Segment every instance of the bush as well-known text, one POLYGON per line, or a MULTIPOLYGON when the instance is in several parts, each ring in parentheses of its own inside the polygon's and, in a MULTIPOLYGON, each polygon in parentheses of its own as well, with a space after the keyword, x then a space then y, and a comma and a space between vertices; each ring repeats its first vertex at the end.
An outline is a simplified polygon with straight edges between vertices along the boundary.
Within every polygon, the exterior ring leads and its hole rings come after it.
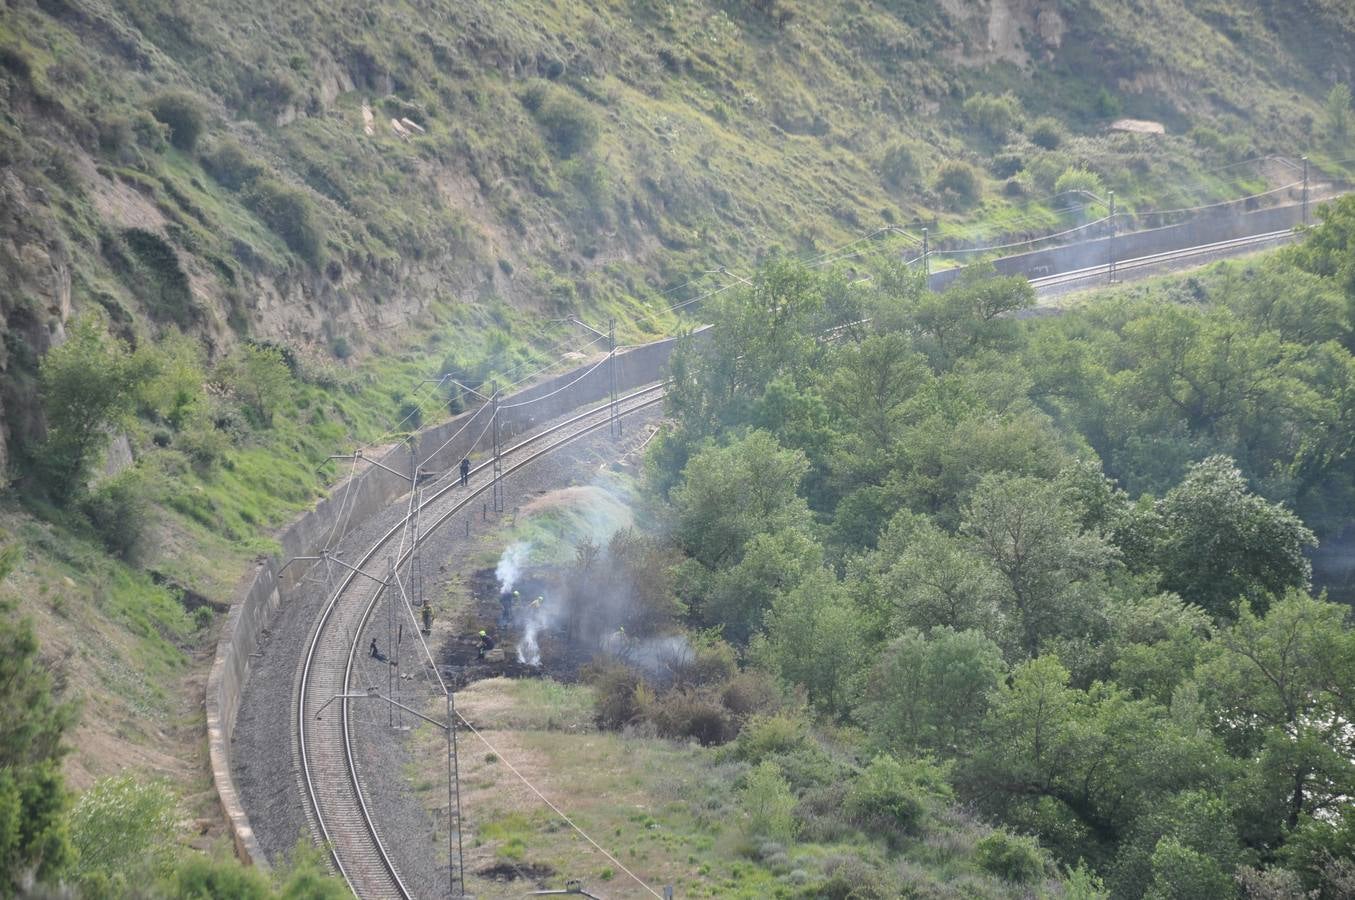
POLYGON ((675 669, 677 683, 688 685, 701 686, 727 683, 737 672, 737 664, 733 647, 720 639, 710 643, 698 644, 693 647, 691 657, 675 669))
POLYGON ((885 900, 899 896, 898 892, 891 879, 876 865, 857 856, 840 856, 831 858, 824 863, 825 880, 800 896, 819 898, 826 900, 885 900))
POLYGON ((949 801, 951 793, 944 769, 925 760, 901 761, 886 754, 875 758, 850 786, 846 798, 846 810, 856 823, 873 830, 891 830, 902 833, 915 833, 937 801, 949 801))
POLYGON ((151 101, 149 108, 152 115, 169 129, 168 139, 173 146, 185 152, 192 152, 206 124, 206 116, 203 106, 195 97, 183 92, 170 92, 158 96, 151 101))
POLYGON ((746 831, 750 837, 785 842, 792 841, 799 830, 794 813, 796 800, 776 765, 770 762, 763 762, 749 773, 740 794, 740 805, 746 817, 746 831))
POLYGON ((174 797, 163 784, 138 781, 128 774, 99 780, 77 800, 70 814, 71 839, 77 853, 76 873, 80 881, 101 881, 121 874, 130 878, 168 874, 174 850, 174 797))
POLYGON ((1091 194, 1099 197, 1105 190, 1104 186, 1099 175, 1087 169, 1073 166, 1065 169, 1055 182, 1054 190, 1057 195, 1072 194, 1077 196, 1064 199, 1068 205, 1074 205, 1086 199, 1082 194, 1091 194))
POLYGON ((600 729, 618 730, 638 720, 644 711, 639 696, 642 685, 639 674, 624 665, 602 665, 584 671, 585 679, 594 688, 595 721, 600 729))
POLYGON ((249 155, 239 144, 233 141, 224 141, 217 144, 202 160, 203 167, 213 179, 229 190, 238 191, 247 187, 263 175, 266 170, 263 164, 249 155))
POLYGON ((760 671, 750 670, 736 674, 723 688, 721 694, 721 703, 736 717, 742 719, 754 715, 763 715, 773 713, 781 707, 783 700, 780 684, 770 674, 760 671))
POLYGON ((283 354, 278 348, 245 344, 220 365, 216 377, 232 390, 252 416, 256 427, 271 427, 274 412, 286 393, 291 379, 291 372, 284 359, 283 354))
POLYGON ((918 176, 920 168, 913 146, 905 142, 899 142, 888 148, 884 153, 879 164, 879 172, 884 185, 897 190, 903 188, 918 176))
POLYGON ((994 156, 991 161, 989 169, 996 178, 1005 179, 1013 176, 1024 169, 1024 159, 1017 153, 1001 153, 994 156))
POLYGON ((593 112, 584 102, 565 90, 538 81, 523 92, 521 100, 543 130, 546 138, 557 157, 570 158, 590 150, 598 140, 600 129, 593 112))
POLYGON ((1055 119, 1051 117, 1042 117, 1033 124, 1029 136, 1032 142, 1037 146, 1046 150, 1056 150, 1062 143, 1064 136, 1061 124, 1055 119))
POLYGON ((971 165, 961 161, 949 161, 941 166, 935 182, 935 188, 942 196, 944 203, 953 208, 962 209, 974 205, 982 194, 982 185, 979 175, 971 165))
POLYGON ((214 860, 195 853, 177 868, 169 882, 169 894, 176 897, 209 899, 214 900, 228 898, 236 900, 269 900, 273 895, 267 879, 259 869, 244 866, 232 859, 214 860))
POLYGON ((107 549, 122 559, 130 561, 136 558, 150 526, 152 511, 148 495, 149 482, 139 467, 132 467, 102 483, 80 503, 80 508, 107 549))
POLYGON ((313 264, 320 263, 324 242, 324 229, 321 219, 308 195, 303 191, 272 178, 260 178, 254 182, 246 197, 247 204, 284 242, 292 251, 313 264))
POLYGON ((1093 111, 1097 117, 1109 119, 1120 115, 1122 108, 1120 99, 1114 95, 1110 93, 1108 89, 1103 87, 1097 95, 1094 102, 1093 111))
POLYGON ((791 753, 809 746, 810 737, 807 723, 799 717, 787 713, 771 716, 757 716, 750 720, 739 734, 733 745, 733 753, 736 758, 756 765, 771 756, 791 753))
POLYGON ((970 97, 963 104, 964 117, 986 137, 995 142, 1003 140, 1009 132, 1019 127, 1023 119, 1023 113, 1019 101, 1010 94, 999 96, 981 93, 970 97))
POLYGON ((1031 883, 1042 877, 1045 870, 1045 858, 1037 842, 1032 837, 1013 835, 1004 831, 996 831, 978 841, 975 851, 975 859, 979 866, 991 873, 1007 880, 1022 883, 1031 883))
POLYGON ((649 715, 659 735, 671 739, 695 738, 704 746, 718 745, 727 741, 737 732, 737 727, 726 709, 710 693, 689 689, 679 689, 666 692, 653 702, 649 715))

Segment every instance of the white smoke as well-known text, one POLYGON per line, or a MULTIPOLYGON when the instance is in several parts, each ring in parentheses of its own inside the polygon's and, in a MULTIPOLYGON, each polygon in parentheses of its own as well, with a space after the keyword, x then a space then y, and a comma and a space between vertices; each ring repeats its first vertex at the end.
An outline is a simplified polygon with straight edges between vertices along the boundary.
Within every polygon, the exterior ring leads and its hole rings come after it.
POLYGON ((535 667, 541 666, 541 655, 538 637, 540 633, 553 627, 558 613, 557 606, 549 600, 538 598, 542 601, 529 603, 520 612, 522 623, 522 633, 517 646, 517 659, 521 663, 535 667))
POLYGON ((531 543, 518 541, 509 545, 504 551, 496 567, 495 573, 498 581, 500 594, 509 592, 513 589, 521 575, 529 557, 531 549, 531 543))

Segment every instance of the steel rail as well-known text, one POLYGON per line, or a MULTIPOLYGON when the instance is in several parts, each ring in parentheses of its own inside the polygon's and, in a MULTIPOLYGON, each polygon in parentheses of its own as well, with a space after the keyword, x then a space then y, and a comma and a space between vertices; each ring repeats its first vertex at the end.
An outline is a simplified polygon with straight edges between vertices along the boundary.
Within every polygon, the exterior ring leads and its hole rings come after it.
MULTIPOLYGON (((1276 242, 1294 237, 1298 234, 1291 230, 1282 230, 1157 253, 1115 262, 1117 272, 1144 268, 1216 253, 1247 249, 1252 246, 1276 242)), ((1037 290, 1062 287, 1107 275, 1109 268, 1109 263, 1102 263, 1089 267, 1030 279, 1031 286, 1037 290)))
MULTIPOLYGON (((350 690, 361 635, 388 584, 378 586, 353 620, 353 607, 342 608, 342 601, 360 572, 350 569, 317 620, 300 674, 296 712, 298 754, 314 837, 328 848, 336 868, 357 896, 410 898, 411 894, 400 878, 382 842, 364 798, 353 754, 347 698, 342 699, 339 727, 311 728, 309 719, 314 707, 350 690), (361 828, 343 830, 329 819, 336 806, 345 819, 360 820, 361 828), (337 676, 339 640, 348 637, 341 681, 337 676), (334 757, 320 758, 323 750, 335 755, 338 740, 343 744, 342 766, 334 757), (314 684, 323 675, 330 675, 329 684, 314 684), (328 738, 329 746, 320 746, 318 738, 328 738), (324 651, 330 651, 330 659, 321 661, 324 651), (328 730, 339 734, 316 734, 328 730)), ((587 410, 529 436, 501 452, 501 457, 515 455, 551 436, 598 416, 597 421, 578 429, 515 462, 502 472, 503 477, 524 467, 564 445, 609 424, 610 401, 587 410)), ((453 478, 378 538, 354 568, 362 570, 405 528, 411 516, 426 511, 459 485, 459 480, 453 478)), ((618 398, 618 403, 627 405, 620 413, 625 416, 663 401, 664 384, 655 384, 618 398)), ((487 489, 488 481, 449 506, 421 535, 421 541, 487 489)), ((493 464, 487 460, 472 470, 481 474, 493 464)), ((396 569, 413 550, 411 546, 394 563, 396 569)))

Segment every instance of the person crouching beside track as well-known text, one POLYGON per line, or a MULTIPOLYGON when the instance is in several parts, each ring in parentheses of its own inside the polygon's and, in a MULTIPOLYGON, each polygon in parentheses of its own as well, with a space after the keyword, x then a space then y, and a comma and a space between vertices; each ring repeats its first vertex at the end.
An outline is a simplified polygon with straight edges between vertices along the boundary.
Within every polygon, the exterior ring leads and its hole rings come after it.
POLYGON ((480 630, 479 635, 477 658, 479 660, 483 660, 488 652, 494 649, 495 645, 494 639, 484 630, 480 630))

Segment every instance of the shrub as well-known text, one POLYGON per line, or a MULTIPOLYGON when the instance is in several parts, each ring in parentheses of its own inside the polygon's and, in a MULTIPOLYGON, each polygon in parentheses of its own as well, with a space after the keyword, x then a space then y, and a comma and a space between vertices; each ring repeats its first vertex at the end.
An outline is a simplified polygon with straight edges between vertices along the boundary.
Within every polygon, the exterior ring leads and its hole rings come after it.
POLYGON ((151 521, 151 505, 148 495, 150 485, 143 472, 137 467, 132 467, 102 483, 81 502, 80 508, 107 549, 124 560, 133 560, 141 548, 151 521))
POLYGON ((1061 124, 1055 119, 1051 117, 1042 117, 1033 124, 1029 134, 1032 143, 1045 150, 1055 150, 1061 145, 1064 136, 1061 124))
POLYGON ((1024 169, 1024 159, 1017 153, 1002 153, 994 156, 991 161, 989 169, 996 178, 1005 179, 1013 176, 1024 169))
POLYGON ((824 863, 825 880, 800 896, 819 898, 826 900, 884 900, 898 896, 897 888, 891 884, 891 879, 876 865, 858 856, 838 856, 829 859, 824 863))
POLYGON ((203 167, 213 179, 230 190, 238 191, 247 187, 264 174, 266 166, 252 157, 235 141, 224 141, 217 144, 202 160, 203 167))
POLYGON ((976 203, 981 196, 982 186, 979 175, 971 165, 961 161, 949 161, 941 166, 935 182, 935 188, 942 196, 944 202, 953 208, 967 208, 976 203))
POLYGON ((753 715, 774 713, 782 704, 783 700, 780 686, 776 679, 766 672, 750 670, 736 674, 722 689, 721 698, 722 703, 732 714, 741 719, 753 715))
POLYGON ((583 674, 594 690, 595 721, 600 729, 618 730, 638 720, 643 711, 638 695, 641 681, 637 673, 624 665, 615 664, 594 667, 583 674))
POLYGON ((168 127, 169 131, 168 139, 173 146, 185 152, 192 152, 206 124, 206 116, 203 106, 195 97, 183 92, 169 92, 158 96, 151 101, 149 109, 153 116, 168 127))
POLYGON ((66 342, 52 349, 43 359, 39 371, 43 409, 47 424, 47 436, 37 466, 45 486, 58 502, 65 502, 82 492, 96 455, 106 447, 113 429, 130 414, 136 389, 142 378, 138 365, 123 343, 107 336, 92 315, 75 323, 66 342))
POLYGON ((733 746, 733 753, 736 758, 754 764, 760 763, 771 756, 790 753, 809 746, 809 736, 807 723, 799 717, 788 714, 780 714, 772 716, 757 716, 750 720, 739 734, 733 746))
POLYGON ((691 655, 682 665, 675 667, 676 681, 681 684, 700 686, 722 684, 729 681, 738 671, 733 647, 720 639, 710 643, 699 643, 693 646, 691 655))
POLYGON ((230 433, 218 426, 216 413, 204 405, 196 409, 183 426, 175 443, 175 447, 186 456, 200 473, 206 473, 225 457, 232 443, 230 433))
POLYGON ((1347 84, 1335 84, 1326 96, 1325 105, 1329 133, 1334 140, 1343 141, 1349 137, 1351 131, 1352 111, 1352 90, 1347 84))
POLYGON ((1094 101, 1093 111, 1097 117, 1108 119, 1116 117, 1120 115, 1122 107, 1120 99, 1111 93, 1108 89, 1103 87, 1098 93, 1094 101))
POLYGON ((846 796, 846 810, 853 820, 865 827, 886 831, 891 830, 902 833, 915 833, 936 802, 950 799, 951 791, 942 768, 925 760, 902 761, 887 755, 880 755, 873 760, 851 785, 846 796))
POLYGON ((291 373, 283 358, 282 352, 275 348, 245 344, 220 365, 217 372, 218 379, 231 388, 252 415, 255 425, 265 427, 271 425, 274 411, 284 396, 291 378, 291 373))
POLYGON ((886 149, 879 163, 879 173, 884 184, 896 190, 901 189, 918 176, 920 169, 916 153, 912 145, 906 142, 898 142, 886 149))
POLYGON ((1002 141, 1008 133, 1020 126, 1023 118, 1023 113, 1019 101, 1013 96, 1009 94, 998 96, 983 93, 979 93, 968 98, 963 105, 963 112, 968 122, 992 141, 1002 141))
POLYGON ((140 782, 128 774, 100 780, 80 796, 71 811, 70 822, 72 843, 77 851, 76 873, 81 881, 98 880, 99 876, 110 877, 117 874, 158 876, 169 871, 174 849, 174 797, 163 784, 140 782))
POLYGON ((253 184, 246 197, 247 204, 284 242, 292 251, 313 264, 320 263, 324 240, 324 229, 321 219, 308 195, 303 191, 272 178, 259 178, 253 184))
POLYGON ((1064 202, 1069 205, 1075 205, 1086 198, 1081 195, 1088 194, 1099 196, 1106 190, 1099 175, 1085 168, 1070 166, 1059 176, 1054 185, 1055 194, 1061 195, 1070 194, 1075 196, 1064 198, 1064 202))
POLYGON ((654 701, 649 714, 660 736, 675 739, 695 738, 704 746, 716 745, 728 741, 738 729, 728 712, 713 696, 706 692, 688 689, 675 689, 667 692, 654 701))
POLYGON ((776 765, 770 762, 763 762, 749 773, 740 794, 740 805, 746 817, 745 829, 750 837, 785 842, 793 840, 799 829, 794 814, 796 800, 776 765))
POLYGON ((212 898, 235 898, 239 900, 267 900, 274 894, 261 870, 241 865, 233 859, 214 860, 200 854, 193 854, 178 867, 170 881, 170 895, 175 897, 212 898))
POLYGON ((1045 873, 1045 858, 1037 842, 1032 837, 1013 835, 1004 831, 996 831, 978 841, 975 850, 975 859, 979 866, 991 873, 1007 880, 1022 883, 1034 882, 1045 873))
POLYGON ((523 92, 522 101, 542 129, 557 158, 570 158, 590 150, 597 142, 600 130, 594 114, 584 102, 564 89, 538 81, 523 92))

